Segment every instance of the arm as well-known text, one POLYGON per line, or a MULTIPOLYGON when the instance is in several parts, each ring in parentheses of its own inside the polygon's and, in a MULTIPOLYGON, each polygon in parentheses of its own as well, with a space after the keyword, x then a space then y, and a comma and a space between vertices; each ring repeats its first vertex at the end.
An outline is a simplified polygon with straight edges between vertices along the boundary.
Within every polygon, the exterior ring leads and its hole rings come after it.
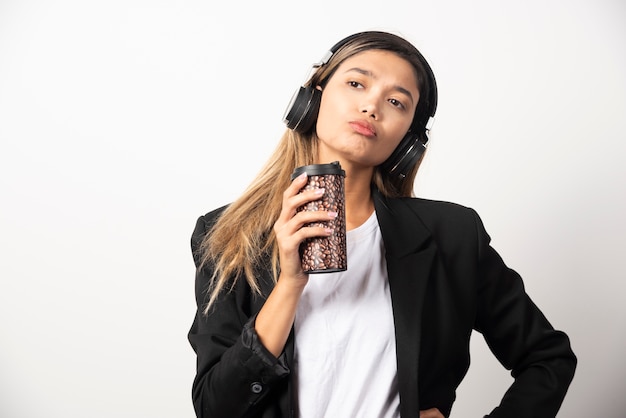
MULTIPOLYGON (((290 372, 284 351, 294 320, 297 304, 309 277, 302 272, 298 251, 299 244, 307 237, 329 235, 330 231, 317 227, 302 227, 308 223, 326 220, 337 215, 329 212, 296 212, 296 208, 307 202, 320 198, 318 191, 298 192, 307 180, 305 176, 294 180, 284 194, 282 211, 274 227, 278 244, 281 270, 278 281, 261 307, 257 307, 258 313, 249 308, 252 293, 244 278, 240 278, 232 291, 223 292, 207 315, 203 313, 212 270, 210 265, 199 269, 200 260, 197 251, 201 241, 210 228, 210 223, 203 217, 199 219, 192 237, 192 249, 197 269, 196 276, 196 300, 198 308, 194 322, 189 334, 189 340, 197 355, 197 373, 193 385, 193 402, 198 417, 222 417, 234 418, 253 415, 265 406, 265 398, 286 399, 286 378, 290 372)), ((268 281, 270 273, 266 271, 258 273, 268 281)))
POLYGON ((474 213, 477 227, 479 269, 478 310, 476 322, 476 330, 482 333, 489 347, 498 359, 511 373, 515 380, 504 396, 499 406, 488 416, 494 418, 502 417, 513 418, 531 417, 536 418, 556 416, 573 377, 577 359, 571 349, 569 340, 566 334, 553 328, 543 314, 527 295, 521 278, 517 273, 507 267, 497 253, 490 245, 490 239, 477 214, 474 213))
MULTIPOLYGON (((212 272, 209 267, 202 269, 197 268, 195 289, 197 305, 197 312, 188 337, 197 357, 197 371, 192 388, 193 402, 197 417, 242 417, 260 408, 263 401, 276 388, 281 386, 289 372, 284 354, 277 358, 268 352, 260 342, 254 329, 255 313, 250 311, 246 306, 251 294, 245 280, 240 280, 235 289, 220 296, 208 315, 203 313, 207 298, 206 292, 212 272)), ((196 251, 209 226, 205 218, 201 217, 198 221, 192 237, 192 248, 196 265, 200 264, 196 251)))

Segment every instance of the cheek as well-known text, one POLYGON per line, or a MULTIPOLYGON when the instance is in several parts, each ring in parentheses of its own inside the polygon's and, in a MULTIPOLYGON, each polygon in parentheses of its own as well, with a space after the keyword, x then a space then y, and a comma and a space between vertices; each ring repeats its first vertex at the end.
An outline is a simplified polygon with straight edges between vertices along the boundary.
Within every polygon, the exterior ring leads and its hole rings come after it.
POLYGON ((407 134, 411 126, 412 119, 410 122, 404 119, 399 121, 394 125, 394 129, 389 132, 390 137, 395 139, 391 142, 395 142, 396 146, 399 145, 402 140, 407 134))
POLYGON ((403 137, 401 137, 393 141, 389 141, 387 146, 384 151, 384 160, 386 160, 394 151, 399 145, 403 137))
POLYGON ((383 161, 390 157, 391 155, 396 149, 407 134, 408 128, 404 129, 403 127, 399 129, 394 129, 393 132, 388 132, 387 140, 385 143, 385 147, 381 149, 381 156, 384 156, 383 161))
POLYGON ((315 130, 318 136, 320 136, 324 132, 326 128, 325 117, 325 112, 321 109, 319 109, 317 117, 315 123, 315 130))
POLYGON ((403 124, 400 126, 389 133, 389 139, 390 137, 389 143, 391 143, 391 149, 394 150, 400 143, 407 133, 409 128, 405 128, 403 124))
POLYGON ((330 105, 331 101, 325 100, 325 96, 323 96, 319 108, 315 125, 316 125, 316 132, 318 136, 323 136, 328 132, 332 130, 332 125, 334 118, 331 116, 336 113, 330 105))

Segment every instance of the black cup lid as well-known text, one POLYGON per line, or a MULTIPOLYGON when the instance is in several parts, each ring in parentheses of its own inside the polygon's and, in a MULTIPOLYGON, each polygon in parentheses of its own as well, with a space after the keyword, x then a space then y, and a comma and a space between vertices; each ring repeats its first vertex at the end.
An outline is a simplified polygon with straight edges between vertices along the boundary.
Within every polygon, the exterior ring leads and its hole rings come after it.
POLYGON ((308 176, 317 175, 338 175, 345 176, 345 171, 341 167, 339 161, 337 161, 327 164, 317 164, 302 166, 295 168, 291 176, 291 181, 297 177, 304 172, 306 172, 308 176))

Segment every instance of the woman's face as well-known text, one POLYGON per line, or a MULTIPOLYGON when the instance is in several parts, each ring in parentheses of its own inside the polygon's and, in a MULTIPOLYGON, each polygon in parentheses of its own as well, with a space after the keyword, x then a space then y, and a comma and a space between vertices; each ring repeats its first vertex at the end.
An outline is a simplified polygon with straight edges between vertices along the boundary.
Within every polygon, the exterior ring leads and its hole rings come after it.
POLYGON ((322 91, 322 95, 316 128, 319 139, 319 162, 327 162, 338 160, 365 167, 372 167, 380 164, 390 156, 410 127, 419 98, 419 94, 416 74, 411 64, 394 53, 381 50, 368 50, 348 58, 339 66, 322 91))

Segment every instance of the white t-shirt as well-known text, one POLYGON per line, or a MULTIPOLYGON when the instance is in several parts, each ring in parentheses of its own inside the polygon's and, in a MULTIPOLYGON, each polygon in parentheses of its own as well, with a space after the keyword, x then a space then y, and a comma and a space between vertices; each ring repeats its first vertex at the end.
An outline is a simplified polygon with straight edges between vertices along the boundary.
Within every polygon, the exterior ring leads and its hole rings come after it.
POLYGON ((394 326, 383 243, 375 212, 367 221, 356 229, 347 232, 347 272, 311 274, 297 310, 295 324, 295 378, 298 401, 299 418, 341 417, 360 418, 364 417, 381 418, 399 418, 399 401, 394 326))

